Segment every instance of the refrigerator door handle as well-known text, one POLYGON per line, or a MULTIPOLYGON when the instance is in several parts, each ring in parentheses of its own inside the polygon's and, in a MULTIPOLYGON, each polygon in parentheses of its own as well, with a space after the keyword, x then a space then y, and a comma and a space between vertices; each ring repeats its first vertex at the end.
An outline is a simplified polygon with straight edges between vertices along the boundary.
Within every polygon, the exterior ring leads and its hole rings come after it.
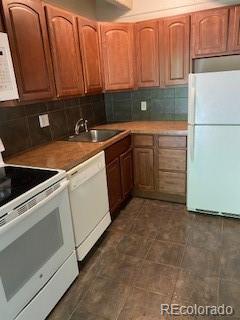
POLYGON ((189 105, 188 103, 189 111, 189 118, 188 120, 189 124, 194 124, 195 122, 195 112, 196 96, 195 79, 195 75, 191 74, 189 76, 189 105))
POLYGON ((191 161, 193 162, 194 160, 195 143, 195 126, 190 126, 189 129, 188 140, 189 138, 189 152, 191 161))

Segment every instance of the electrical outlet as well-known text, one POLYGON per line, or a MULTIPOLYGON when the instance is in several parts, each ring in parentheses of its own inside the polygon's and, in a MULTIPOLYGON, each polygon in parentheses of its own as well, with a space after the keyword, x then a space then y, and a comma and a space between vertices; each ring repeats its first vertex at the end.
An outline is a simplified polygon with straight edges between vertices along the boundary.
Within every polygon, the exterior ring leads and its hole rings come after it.
POLYGON ((39 119, 40 127, 42 128, 47 127, 51 124, 49 124, 49 119, 48 114, 42 114, 44 115, 39 115, 39 119))
POLYGON ((141 111, 147 111, 147 102, 145 101, 141 101, 141 111))

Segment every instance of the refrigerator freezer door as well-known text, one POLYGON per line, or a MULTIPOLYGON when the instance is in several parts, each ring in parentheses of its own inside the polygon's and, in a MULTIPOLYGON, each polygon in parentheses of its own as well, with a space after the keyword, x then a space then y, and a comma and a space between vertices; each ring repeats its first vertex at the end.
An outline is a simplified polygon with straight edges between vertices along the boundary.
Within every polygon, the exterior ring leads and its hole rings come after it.
POLYGON ((240 215, 240 138, 240 126, 189 126, 188 149, 188 168, 187 191, 187 206, 190 211, 197 211, 201 210, 208 211, 213 211, 216 213, 240 215))
POLYGON ((210 73, 192 74, 189 77, 189 115, 188 120, 189 124, 240 124, 240 101, 239 96, 240 70, 235 71, 215 72, 210 73))

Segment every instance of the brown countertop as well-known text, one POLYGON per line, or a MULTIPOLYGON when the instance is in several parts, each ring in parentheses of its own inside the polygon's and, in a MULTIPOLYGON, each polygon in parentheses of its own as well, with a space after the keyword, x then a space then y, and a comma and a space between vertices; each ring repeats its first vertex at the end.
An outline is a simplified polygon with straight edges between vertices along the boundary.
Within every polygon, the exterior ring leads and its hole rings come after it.
POLYGON ((118 135, 104 142, 95 143, 81 142, 56 141, 43 146, 40 146, 33 149, 7 159, 6 163, 10 164, 21 165, 46 168, 61 169, 68 171, 69 170, 105 149, 112 144, 120 140, 126 136, 130 134, 129 129, 118 135))
POLYGON ((157 134, 178 135, 187 135, 187 123, 183 121, 145 121, 141 122, 128 122, 102 125, 96 127, 99 128, 114 129, 125 130, 122 133, 104 142, 97 143, 77 142, 59 141, 53 142, 43 146, 37 147, 33 149, 12 157, 6 160, 6 163, 19 165, 23 165, 48 168, 69 170, 105 149, 109 146, 125 137, 131 133, 157 134))
POLYGON ((116 123, 101 125, 96 128, 115 129, 124 130, 128 130, 132 133, 153 134, 174 135, 187 135, 187 122, 185 121, 136 121, 132 122, 128 122, 116 123))

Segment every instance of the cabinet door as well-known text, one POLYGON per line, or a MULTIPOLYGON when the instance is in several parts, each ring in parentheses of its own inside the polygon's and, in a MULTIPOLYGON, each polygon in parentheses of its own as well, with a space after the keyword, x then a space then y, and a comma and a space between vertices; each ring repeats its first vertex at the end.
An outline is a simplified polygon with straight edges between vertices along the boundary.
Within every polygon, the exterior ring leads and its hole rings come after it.
POLYGON ((190 51, 190 16, 181 16, 177 17, 168 18, 164 20, 164 33, 165 55, 165 85, 171 85, 186 84, 188 79, 189 69, 190 59, 189 61, 190 51))
POLYGON ((98 33, 98 26, 96 22, 78 16, 78 31, 80 43, 81 52, 83 61, 84 81, 85 87, 85 93, 98 92, 102 91, 102 83, 100 61, 99 36, 98 33))
POLYGON ((5 32, 4 23, 3 22, 3 18, 1 12, 0 13, 0 32, 5 32))
POLYGON ((240 51, 240 6, 236 6, 238 7, 231 8, 230 13, 230 18, 229 37, 229 41, 228 46, 229 44, 228 50, 233 51, 240 51))
POLYGON ((46 9, 47 17, 53 61, 55 78, 57 90, 58 97, 84 94, 84 89, 82 67, 79 49, 79 47, 76 22, 72 14, 54 7, 46 5, 46 9))
POLYGON ((54 96, 54 82, 49 45, 43 7, 40 1, 22 0, 15 1, 11 0, 3 0, 3 6, 7 32, 9 37, 15 71, 17 79, 18 87, 21 100, 35 100, 39 99, 50 98, 54 96))
POLYGON ((143 148, 134 148, 134 184, 137 189, 144 190, 154 190, 154 154, 153 149, 143 148))
POLYGON ((121 173, 122 188, 123 198, 124 198, 130 193, 133 187, 133 164, 132 149, 129 150, 121 155, 120 157, 121 173))
POLYGON ((108 191, 109 201, 110 213, 114 212, 117 207, 121 204, 122 199, 121 178, 121 171, 119 158, 117 158, 108 164, 106 168, 107 175, 108 191))
POLYGON ((145 22, 140 22, 135 24, 136 53, 137 61, 137 79, 138 87, 144 87, 159 86, 159 79, 160 81, 159 72, 159 53, 158 38, 159 34, 158 29, 158 21, 147 21, 145 22))
POLYGON ((104 77, 105 89, 108 90, 129 89, 134 87, 134 75, 133 42, 133 24, 103 23, 101 26, 102 57, 103 63, 104 73, 104 77))
POLYGON ((226 52, 227 48, 228 22, 229 11, 228 7, 223 9, 217 9, 198 12, 193 14, 192 19, 192 33, 193 55, 194 57, 203 56, 208 56, 220 54, 226 52))

